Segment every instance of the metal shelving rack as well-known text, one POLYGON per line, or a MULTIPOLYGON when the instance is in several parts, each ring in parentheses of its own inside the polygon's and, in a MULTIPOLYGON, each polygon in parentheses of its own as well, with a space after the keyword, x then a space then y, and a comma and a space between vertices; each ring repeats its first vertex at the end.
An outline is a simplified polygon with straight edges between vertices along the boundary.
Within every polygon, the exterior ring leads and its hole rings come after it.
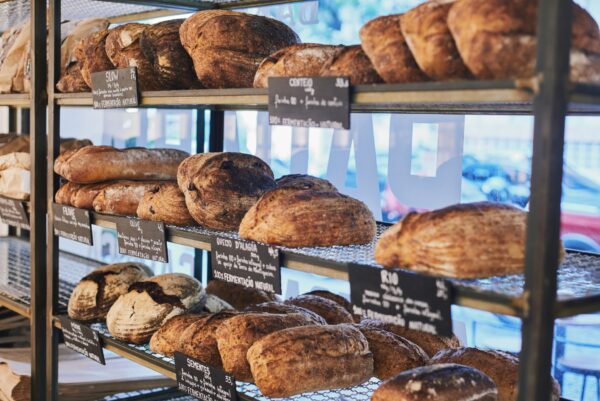
MULTIPOLYGON (((570 83, 567 78, 570 41, 571 3, 567 0, 541 0, 537 23, 538 41, 536 76, 527 80, 359 86, 354 88, 352 110, 371 112, 489 113, 533 114, 535 118, 530 210, 528 225, 525 275, 483 280, 452 280, 457 304, 518 316, 523 319, 519 401, 549 399, 549 380, 554 318, 600 310, 600 256, 572 252, 558 270, 558 247, 560 224, 560 210, 565 116, 569 113, 600 114, 600 86, 570 83)), ((9 305, 32 317, 32 392, 39 401, 56 399, 58 315, 64 311, 64 300, 69 291, 59 267, 58 240, 51 234, 46 238, 46 210, 50 212, 47 232, 52 233, 51 205, 58 182, 52 168, 57 153, 60 134, 60 107, 91 105, 91 94, 54 94, 54 83, 58 81, 60 41, 58 26, 62 16, 72 11, 64 6, 82 0, 61 0, 49 0, 49 66, 43 56, 46 40, 46 0, 0 0, 0 8, 7 3, 18 3, 30 7, 32 26, 32 91, 30 95, 0 95, 0 105, 30 108, 32 176, 30 248, 28 254, 31 273, 30 297, 11 297, 0 290, 0 304, 9 305), (46 66, 51 84, 46 97, 44 89, 46 85, 46 66), (46 100, 48 107, 48 141, 46 145, 46 100)), ((141 106, 194 108, 211 111, 209 151, 220 151, 223 146, 223 110, 266 109, 267 91, 254 89, 142 92, 141 106)), ((347 262, 373 264, 371 244, 364 247, 344 247, 305 249, 298 250, 282 248, 284 266, 335 278, 347 278, 347 262)), ((142 12, 116 13, 110 17, 115 22, 165 15, 180 11, 213 8, 238 8, 292 2, 296 0, 153 0, 135 1, 104 1, 106 7, 115 7, 117 2, 148 6, 142 12)), ((172 377, 174 372, 172 362, 140 348, 114 340, 102 327, 96 327, 104 336, 106 348, 172 377)), ((210 239, 215 233, 205 229, 168 226, 168 240, 210 252, 210 239)), ((326 395, 303 395, 299 399, 355 398, 344 390, 326 395)), ((114 217, 93 214, 94 224, 114 228, 114 217)), ((240 391, 243 399, 261 399, 255 389, 242 385, 240 391)), ((369 390, 367 386, 360 390, 358 399, 369 399, 369 390)), ((198 132, 198 144, 204 143, 204 130, 198 132)))

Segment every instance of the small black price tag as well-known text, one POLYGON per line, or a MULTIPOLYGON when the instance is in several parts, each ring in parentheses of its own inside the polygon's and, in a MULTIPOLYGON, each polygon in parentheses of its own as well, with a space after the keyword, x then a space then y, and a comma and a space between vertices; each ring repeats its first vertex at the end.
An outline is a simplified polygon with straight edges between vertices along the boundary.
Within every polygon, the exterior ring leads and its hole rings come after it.
POLYGON ((348 77, 271 77, 268 81, 268 92, 269 102, 268 107, 270 124, 303 127, 350 129, 350 83, 348 77))
POLYGON ((69 348, 105 366, 105 361, 102 344, 99 334, 95 331, 86 326, 76 322, 65 316, 61 316, 60 319, 65 342, 65 345, 69 348))
POLYGON ((120 218, 116 220, 119 253, 122 254, 159 262, 168 263, 168 256, 164 222, 159 222, 149 221, 132 218, 120 218))
POLYGON ((279 249, 262 244, 217 236, 212 238, 211 247, 211 254, 213 274, 215 279, 233 283, 273 293, 281 294, 281 273, 279 249))
POLYGON ((349 264, 349 276, 351 292, 351 299, 355 313, 362 316, 391 322, 412 329, 449 337, 452 333, 451 302, 451 286, 446 280, 407 272, 396 269, 384 269, 354 264, 349 264))
POLYGON ((93 245, 93 238, 90 220, 90 212, 84 209, 80 209, 69 206, 53 203, 53 212, 54 234, 61 237, 83 243, 89 245, 93 245))
POLYGON ((206 365, 196 360, 178 352, 175 352, 174 357, 175 362, 177 386, 179 390, 200 400, 221 401, 237 401, 238 399, 234 377, 217 368, 206 365))
POLYGON ((91 74, 92 84, 92 91, 93 105, 94 109, 126 108, 131 107, 136 107, 139 103, 136 66, 127 68, 111 70, 91 74))
POLYGON ((0 220, 4 223, 13 226, 19 227, 25 229, 30 229, 28 216, 23 202, 18 200, 2 197, 0 197, 0 220))

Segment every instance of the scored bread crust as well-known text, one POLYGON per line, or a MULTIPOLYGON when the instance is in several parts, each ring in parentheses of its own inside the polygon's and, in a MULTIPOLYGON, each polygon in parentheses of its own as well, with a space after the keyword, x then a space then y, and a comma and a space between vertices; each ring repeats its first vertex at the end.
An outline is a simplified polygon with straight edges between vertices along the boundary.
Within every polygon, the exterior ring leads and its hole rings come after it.
POLYGON ((291 174, 289 175, 285 175, 277 179, 276 182, 278 188, 292 188, 300 190, 303 189, 309 189, 323 191, 327 191, 338 192, 336 187, 328 180, 304 174, 291 174))
POLYGON ((298 306, 312 311, 325 319, 328 324, 332 324, 353 323, 353 318, 351 313, 346 310, 344 306, 342 306, 336 302, 326 298, 315 295, 304 294, 289 299, 285 301, 286 304, 298 306))
POLYGON ((205 313, 203 314, 185 314, 174 316, 164 323, 151 337, 149 345, 151 351, 168 356, 172 356, 180 339, 182 332, 193 323, 205 318, 209 315, 205 313))
POLYGON ((70 182, 66 182, 66 183, 60 186, 55 195, 55 202, 59 204, 72 206, 72 198, 78 191, 83 185, 70 182))
POLYGON ((115 66, 108 57, 105 50, 106 40, 110 30, 102 30, 85 37, 74 49, 74 53, 73 54, 79 64, 81 75, 87 86, 91 88, 92 86, 91 74, 97 72, 113 69, 115 66))
POLYGON ((352 46, 344 46, 336 50, 326 63, 323 66, 320 72, 320 76, 349 76, 351 85, 371 84, 375 84, 384 82, 377 72, 371 61, 365 53, 360 45, 354 45, 352 46))
POLYGON ((195 225, 195 222, 189 213, 185 202, 185 198, 183 194, 180 190, 176 182, 167 182, 158 184, 147 190, 140 201, 137 208, 137 216, 142 219, 154 221, 161 221, 167 224, 171 224, 181 226, 186 226, 195 225))
POLYGON ((270 301, 254 305, 251 305, 243 309, 244 312, 260 313, 283 314, 302 314, 314 322, 312 324, 328 324, 323 317, 310 310, 299 306, 274 301, 270 301))
POLYGON ((81 186, 77 191, 72 194, 71 201, 71 205, 78 208, 87 209, 93 209, 93 203, 96 196, 105 188, 115 183, 113 182, 103 182, 105 183, 87 184, 77 184, 81 186))
POLYGON ((95 212, 115 215, 136 216, 140 201, 141 201, 146 193, 161 184, 157 181, 117 181, 103 187, 94 198, 92 205, 95 212))

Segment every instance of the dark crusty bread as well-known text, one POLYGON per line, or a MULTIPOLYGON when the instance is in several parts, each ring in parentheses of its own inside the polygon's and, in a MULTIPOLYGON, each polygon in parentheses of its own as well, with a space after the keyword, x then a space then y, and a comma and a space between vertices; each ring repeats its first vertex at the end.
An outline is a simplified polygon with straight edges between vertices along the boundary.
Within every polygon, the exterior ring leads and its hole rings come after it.
POLYGON ((371 398, 372 401, 420 401, 424 400, 447 401, 497 401, 497 390, 493 381, 482 372, 466 366, 451 364, 439 364, 435 365, 425 366, 403 372, 382 384, 373 394, 371 398))
POLYGON ((216 330, 216 336, 219 350, 225 371, 234 375, 237 380, 252 382, 253 378, 246 356, 249 348, 257 341, 265 336, 274 332, 288 328, 300 326, 305 326, 314 324, 313 320, 300 313, 286 314, 248 313, 230 318, 222 323, 216 330))
MULTIPOLYGON (((486 350, 474 348, 461 347, 456 349, 449 349, 443 350, 434 355, 429 362, 430 364, 453 363, 468 366, 480 370, 491 378, 495 383, 498 389, 498 401, 516 401, 518 393, 518 372, 519 358, 512 354, 506 352, 494 350, 486 350)), ((558 400, 560 395, 560 389, 558 384, 553 378, 553 400, 558 400)))
POLYGON ((59 187, 55 195, 55 202, 59 204, 66 205, 72 205, 72 198, 82 186, 81 184, 76 184, 71 182, 67 182, 59 187))
POLYGON ((300 44, 294 44, 279 50, 265 58, 259 66, 254 79, 254 87, 259 88, 266 88, 268 85, 268 77, 319 76, 323 66, 342 46, 327 45, 310 43, 304 43, 300 44))
POLYGON ((443 0, 429 0, 401 15, 401 30, 412 53, 421 70, 432 79, 442 81, 468 79, 473 77, 462 60, 447 24, 447 16, 453 1, 443 0))
POLYGON ((373 356, 369 350, 367 341, 360 331, 350 325, 319 325, 296 327, 275 332, 255 342, 248 351, 247 356, 254 379, 262 394, 268 397, 287 397, 306 392, 355 386, 369 379, 373 372, 373 356))
POLYGON ((345 46, 336 50, 334 55, 324 64, 320 72, 320 76, 346 76, 350 78, 350 83, 353 85, 382 83, 383 79, 378 74, 370 60, 365 53, 360 45, 354 45, 352 46, 345 46))
POLYGON ((150 340, 149 346, 151 351, 168 356, 172 356, 180 339, 182 332, 193 323, 200 320, 208 317, 208 314, 204 313, 200 314, 184 314, 175 316, 166 321, 153 335, 150 340))
POLYGON ((81 186, 77 191, 72 194, 71 201, 71 205, 78 208, 87 209, 93 209, 93 204, 94 200, 99 193, 105 188, 115 183, 116 182, 104 182, 106 183, 86 184, 75 184, 81 186))
MULTIPOLYGON (((482 79, 504 79, 527 78, 534 76, 536 43, 537 0, 460 0, 453 5, 448 16, 448 24, 464 62, 476 77, 482 79)), ((600 81, 600 31, 594 18, 577 4, 573 3, 573 19, 571 39, 572 46, 570 58, 571 68, 571 79, 575 81, 600 81)))
POLYGON ((352 305, 349 300, 342 296, 331 292, 326 290, 314 290, 304 294, 305 295, 312 295, 317 296, 328 299, 336 303, 341 306, 351 314, 353 314, 353 309, 352 305))
POLYGON ((374 237, 376 230, 375 220, 371 212, 363 202, 333 191, 307 190, 298 190, 294 188, 280 187, 267 192, 254 204, 246 214, 239 227, 239 233, 242 238, 270 244, 292 247, 325 246, 339 245, 362 244, 370 242, 374 237))
POLYGON ((382 16, 369 21, 361 28, 360 32, 361 44, 364 51, 367 55, 378 73, 386 83, 399 83, 420 82, 428 80, 428 77, 421 71, 412 54, 401 31, 401 14, 393 14, 395 15, 382 16))
POLYGON ((110 31, 108 30, 103 30, 95 33, 82 39, 81 43, 76 46, 73 54, 79 64, 81 75, 87 86, 91 88, 91 74, 97 72, 109 70, 114 68, 114 66, 106 54, 105 49, 106 39, 110 31))
POLYGON ((138 207, 146 192, 154 188, 162 182, 157 181, 118 181, 107 185, 100 190, 93 200, 93 208, 96 212, 115 215, 136 216, 138 207))
POLYGON ((393 333, 382 329, 360 325, 356 326, 367 340, 374 359, 374 376, 381 380, 386 380, 403 371, 415 368, 426 364, 429 358, 422 348, 410 341, 393 333))
POLYGON ((197 77, 204 86, 209 88, 252 87, 256 70, 264 58, 282 48, 299 42, 298 36, 286 24, 270 18, 231 11, 220 10, 199 11, 186 20, 181 26, 180 31, 181 42, 188 53, 192 57, 197 77))
POLYGON ((208 282, 206 289, 207 293, 215 296, 223 300, 236 309, 240 310, 250 306, 270 301, 274 301, 277 299, 276 295, 258 289, 250 288, 240 285, 219 280, 212 280, 208 282))
POLYGON ((299 295, 299 296, 291 298, 284 302, 287 304, 298 306, 310 310, 324 318, 328 324, 352 323, 353 321, 352 315, 341 305, 329 299, 314 295, 299 295))
POLYGON ((180 190, 176 182, 165 182, 148 189, 139 203, 137 209, 137 215, 139 218, 153 221, 161 221, 170 224, 184 226, 195 225, 195 222, 189 213, 185 202, 185 198, 183 194, 180 190))
POLYGON ((68 66, 56 85, 56 89, 60 92, 65 93, 73 93, 88 92, 92 89, 86 84, 81 71, 81 65, 76 62, 68 66))
POLYGON ((237 230, 244 215, 266 190, 276 187, 271 169, 267 164, 257 157, 247 154, 228 152, 222 153, 208 153, 194 155, 184 160, 179 167, 177 175, 178 185, 185 196, 186 204, 191 215, 198 224, 210 228, 220 230, 237 230))
POLYGON ((391 323, 370 319, 363 319, 360 323, 361 326, 386 330, 406 339, 418 345, 431 357, 441 350, 449 348, 456 348, 460 347, 460 342, 456 336, 448 337, 443 337, 428 333, 410 329, 391 323))
POLYGON ((302 189, 310 189, 322 191, 330 191, 337 192, 337 188, 328 180, 304 174, 292 174, 288 175, 284 175, 276 180, 277 187, 281 188, 283 187, 287 188, 302 189))
POLYGON ((270 301, 254 305, 251 305, 243 309, 244 312, 260 313, 283 314, 301 314, 312 320, 314 324, 327 324, 324 318, 310 310, 294 305, 274 301, 270 301))
POLYGON ((87 146, 80 149, 63 153, 56 159, 54 167, 55 172, 70 181, 83 184, 101 182, 111 180, 172 180, 176 178, 178 165, 188 156, 188 153, 174 149, 157 149, 135 148, 119 149, 109 146, 87 146))

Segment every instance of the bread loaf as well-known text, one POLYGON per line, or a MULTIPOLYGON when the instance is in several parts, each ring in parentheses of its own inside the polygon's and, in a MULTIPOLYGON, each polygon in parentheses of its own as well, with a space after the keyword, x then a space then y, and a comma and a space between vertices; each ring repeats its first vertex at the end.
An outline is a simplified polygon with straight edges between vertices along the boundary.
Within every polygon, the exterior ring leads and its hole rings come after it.
POLYGON ((286 24, 270 18, 231 11, 217 10, 196 12, 181 25, 180 32, 181 43, 192 58, 197 76, 204 87, 215 88, 252 87, 255 74, 260 63, 266 57, 284 47, 300 42, 298 37, 286 24))
POLYGON ((460 342, 456 336, 448 337, 443 337, 428 333, 410 329, 391 323, 370 319, 363 319, 360 323, 361 326, 372 328, 377 328, 385 330, 395 334, 414 343, 423 349, 427 355, 431 357, 441 350, 451 348, 456 348, 460 347, 460 342))
POLYGON ((273 301, 277 299, 276 295, 261 290, 250 288, 240 285, 219 280, 210 280, 207 285, 206 290, 208 294, 211 294, 225 301, 236 309, 240 310, 252 305, 260 304, 264 302, 273 301))
POLYGON ((350 83, 353 85, 382 83, 383 81, 375 69, 372 63, 359 44, 352 46, 345 46, 337 50, 333 56, 324 64, 319 75, 326 76, 346 76, 350 78, 350 83))
POLYGON ((197 154, 186 159, 181 163, 177 175, 178 185, 185 196, 186 204, 191 215, 199 225, 218 230, 237 230, 244 215, 265 191, 274 187, 275 183, 270 167, 260 159, 254 156, 240 153, 216 153, 197 154))
POLYGON ((382 329, 360 325, 355 325, 368 340, 369 350, 372 352, 374 361, 374 376, 381 380, 386 380, 403 371, 411 369, 425 365, 429 358, 422 348, 410 341, 393 333, 382 329))
POLYGON ((92 85, 91 78, 92 73, 114 69, 115 66, 107 56, 105 51, 106 39, 110 31, 105 29, 97 32, 83 39, 81 43, 75 47, 73 56, 76 58, 80 68, 81 74, 86 85, 91 88, 92 85))
MULTIPOLYGON (((536 44, 537 1, 531 0, 460 0, 453 5, 448 15, 448 24, 463 60, 476 77, 482 79, 505 79, 528 78, 534 76, 536 44)), ((600 80, 600 31, 594 18, 577 4, 573 3, 573 21, 571 37, 571 80, 576 81, 585 81, 596 82, 600 80)))
POLYGON ((153 275, 151 270, 145 265, 138 263, 129 262, 103 266, 99 267, 89 274, 82 278, 73 291, 69 299, 68 306, 68 314, 70 318, 82 321, 87 321, 104 320, 110 308, 120 296, 127 293, 130 285, 136 282, 147 278, 153 275))
POLYGON ((328 191, 337 192, 337 188, 332 183, 325 179, 303 174, 292 174, 288 175, 285 175, 277 179, 276 182, 277 187, 293 188, 298 190, 305 189, 309 189, 323 191, 328 191))
POLYGON ((287 397, 306 392, 355 386, 369 379, 373 372, 373 356, 369 350, 367 340, 357 328, 345 325, 326 326, 318 325, 291 328, 275 332, 255 342, 248 351, 247 357, 254 379, 262 394, 267 397, 287 397))
POLYGON ((244 312, 260 313, 283 314, 302 314, 313 322, 313 324, 327 324, 324 318, 310 310, 294 305, 274 301, 270 301, 254 305, 251 305, 243 309, 244 312))
POLYGON ((63 138, 60 141, 59 152, 61 153, 72 150, 76 150, 80 149, 84 147, 93 145, 93 143, 88 139, 63 138))
POLYGON ((107 185, 97 193, 93 201, 93 208, 96 212, 106 214, 130 216, 136 216, 138 207, 146 192, 155 188, 161 183, 156 181, 118 181, 107 185))
POLYGON ((119 149, 109 146, 87 146, 76 151, 63 153, 56 159, 54 167, 55 172, 70 181, 83 184, 94 183, 112 180, 175 180, 179 164, 189 155, 185 152, 174 149, 157 149, 135 148, 119 149))
POLYGON ((239 233, 242 238, 270 244, 291 247, 305 247, 362 244, 372 241, 376 231, 376 225, 374 217, 366 205, 360 201, 330 190, 326 191, 314 190, 300 190, 282 187, 266 192, 248 211, 240 224, 239 233))
POLYGON ((319 76, 323 66, 342 46, 326 45, 309 43, 303 44, 294 44, 279 50, 265 58, 260 64, 254 78, 254 87, 259 88, 266 88, 268 85, 268 78, 273 77, 315 76, 319 76))
MULTIPOLYGON (((401 30, 408 46, 421 70, 432 79, 442 81, 468 79, 473 77, 462 60, 447 24, 448 13, 454 0, 430 0, 410 10, 401 16, 401 30)), ((467 19, 464 23, 468 25, 467 19)))
POLYGON ((377 72, 386 83, 400 83, 421 82, 429 79, 421 70, 417 64, 410 50, 402 33, 401 26, 401 14, 393 14, 395 15, 382 16, 369 21, 361 28, 360 32, 361 44, 364 51, 369 58, 377 72))
POLYGON ((172 356, 179 342, 182 332, 193 323, 200 320, 208 317, 208 314, 183 314, 172 317, 157 330, 151 337, 149 345, 151 351, 168 356, 172 356))
POLYGON ((170 224, 182 226, 196 225, 189 212, 185 203, 185 199, 176 182, 168 182, 158 184, 146 191, 138 205, 137 210, 137 216, 142 219, 154 221, 161 221, 170 224))
POLYGON ((85 184, 74 184, 79 185, 79 189, 71 195, 71 205, 78 208, 87 209, 92 209, 94 208, 93 204, 94 200, 99 193, 105 188, 111 186, 117 182, 105 182, 107 183, 85 184))
MULTIPOLYGON (((496 384, 498 391, 498 401, 516 401, 518 393, 517 382, 518 384, 518 369, 519 361, 518 357, 506 352, 493 350, 485 350, 474 348, 461 347, 456 349, 449 349, 443 350, 434 355, 429 362, 430 364, 453 363, 468 366, 480 370, 492 379, 496 384)), ((553 379, 553 400, 558 401, 560 396, 560 389, 558 383, 553 379)))
POLYGON ((71 206, 72 204, 72 198, 77 192, 81 187, 82 185, 69 182, 64 183, 57 191, 55 195, 55 202, 59 204, 71 206))
POLYGON ((253 378, 246 356, 249 348, 258 340, 271 333, 291 327, 304 326, 315 324, 311 319, 302 314, 295 313, 291 314, 248 313, 248 314, 239 315, 225 321, 216 329, 216 337, 219 351, 223 363, 223 367, 225 371, 234 375, 237 380, 252 382, 253 378))
POLYGON ((88 92, 92 89, 86 84, 81 71, 81 67, 79 63, 74 63, 69 65, 61 77, 56 85, 56 89, 60 92, 65 93, 73 93, 88 92))
POLYGON ((335 302, 319 296, 313 295, 302 295, 285 300, 286 304, 298 306, 312 311, 325 319, 328 324, 352 323, 353 321, 352 315, 342 306, 335 302))
POLYGON ((480 371, 466 366, 451 364, 438 364, 416 368, 403 372, 382 384, 372 395, 371 401, 419 401, 424 400, 447 401, 494 401, 498 400, 496 386, 490 378, 480 371))
POLYGON ((149 341, 152 336, 166 321, 175 316, 188 312, 192 312, 202 307, 204 295, 204 290, 199 281, 188 275, 176 273, 169 273, 131 284, 127 293, 118 298, 108 312, 106 319, 108 329, 112 336, 123 341, 139 344, 149 341))
POLYGON ((341 306, 347 311, 351 314, 354 314, 352 305, 349 300, 342 296, 325 290, 313 290, 303 295, 310 295, 317 296, 328 299, 336 303, 341 306))

